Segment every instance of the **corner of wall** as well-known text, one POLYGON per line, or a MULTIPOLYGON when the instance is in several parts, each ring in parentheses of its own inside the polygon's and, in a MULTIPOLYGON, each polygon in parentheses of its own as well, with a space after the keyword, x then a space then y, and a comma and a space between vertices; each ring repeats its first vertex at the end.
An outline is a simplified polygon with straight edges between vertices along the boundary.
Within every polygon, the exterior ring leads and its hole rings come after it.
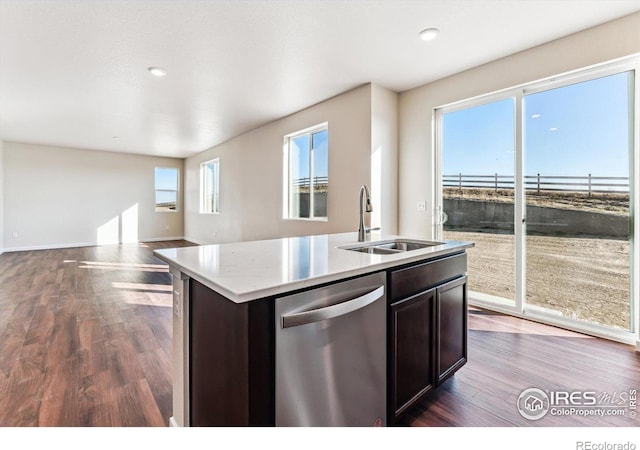
POLYGON ((355 231, 357 227, 357 197, 359 186, 371 183, 371 173, 369 164, 371 149, 371 83, 367 83, 247 132, 190 157, 185 162, 184 210, 185 214, 184 236, 193 242, 220 243, 355 231), (329 161, 332 194, 328 203, 328 221, 307 221, 287 220, 283 218, 283 139, 287 134, 313 126, 328 121, 331 147, 329 161), (199 163, 213 158, 220 158, 220 213, 215 215, 199 214, 199 163))
POLYGON ((381 227, 383 234, 398 234, 398 149, 399 143, 398 99, 400 95, 396 92, 378 85, 371 83, 371 181, 372 199, 374 203, 374 210, 372 214, 372 227, 381 227))
POLYGON ((4 142, 2 152, 0 207, 2 215, 0 227, 4 229, 3 248, 5 252, 43 248, 57 248, 141 241, 148 239, 170 239, 184 235, 182 213, 155 212, 154 188, 154 167, 183 167, 182 159, 15 142, 4 142), (48 189, 33 189, 38 185, 46 185, 48 189), (95 208, 97 198, 101 208, 95 208), (34 165, 33 160, 41 163, 34 165))

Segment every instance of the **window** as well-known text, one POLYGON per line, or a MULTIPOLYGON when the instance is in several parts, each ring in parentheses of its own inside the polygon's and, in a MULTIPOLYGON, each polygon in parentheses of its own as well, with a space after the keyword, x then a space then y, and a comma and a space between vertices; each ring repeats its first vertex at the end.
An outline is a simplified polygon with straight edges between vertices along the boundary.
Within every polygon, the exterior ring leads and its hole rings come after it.
POLYGON ((171 168, 155 167, 155 212, 173 212, 177 211, 178 185, 179 169, 175 168, 171 168))
POLYGON ((291 219, 306 219, 327 220, 328 174, 328 132, 327 123, 318 126, 289 135, 285 137, 285 171, 286 195, 284 217, 291 219))
POLYGON ((201 177, 200 200, 200 213, 205 214, 214 214, 219 213, 219 158, 201 163, 200 167, 201 177))

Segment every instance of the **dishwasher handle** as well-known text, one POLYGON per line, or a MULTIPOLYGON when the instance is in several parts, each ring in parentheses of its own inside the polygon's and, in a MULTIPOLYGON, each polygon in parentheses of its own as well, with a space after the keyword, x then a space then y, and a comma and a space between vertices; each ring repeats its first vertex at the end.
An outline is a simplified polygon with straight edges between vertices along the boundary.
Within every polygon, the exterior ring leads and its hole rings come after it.
POLYGON ((298 326, 329 319, 345 315, 362 308, 380 299, 384 294, 384 287, 383 285, 361 296, 340 303, 325 307, 308 311, 286 315, 282 316, 282 329, 298 326))

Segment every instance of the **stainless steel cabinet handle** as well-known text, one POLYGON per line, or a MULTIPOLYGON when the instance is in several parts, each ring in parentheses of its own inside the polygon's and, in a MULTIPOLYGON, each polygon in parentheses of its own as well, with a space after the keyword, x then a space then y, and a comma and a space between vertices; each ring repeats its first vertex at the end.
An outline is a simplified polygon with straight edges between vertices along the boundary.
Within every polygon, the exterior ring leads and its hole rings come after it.
POLYGON ((381 298, 384 294, 384 286, 381 286, 372 291, 359 297, 326 307, 308 311, 282 316, 282 328, 288 328, 325 320, 348 314, 364 307, 372 303, 381 298))

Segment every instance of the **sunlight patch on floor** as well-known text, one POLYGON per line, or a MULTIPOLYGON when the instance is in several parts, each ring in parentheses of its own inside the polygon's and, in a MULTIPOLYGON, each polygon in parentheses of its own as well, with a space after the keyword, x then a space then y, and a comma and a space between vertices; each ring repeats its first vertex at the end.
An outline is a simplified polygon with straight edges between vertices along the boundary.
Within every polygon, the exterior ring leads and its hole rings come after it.
POLYGON ((148 291, 155 292, 159 291, 171 293, 172 289, 172 285, 150 284, 139 283, 123 282, 115 282, 115 281, 111 283, 113 288, 120 289, 140 291, 148 291))

